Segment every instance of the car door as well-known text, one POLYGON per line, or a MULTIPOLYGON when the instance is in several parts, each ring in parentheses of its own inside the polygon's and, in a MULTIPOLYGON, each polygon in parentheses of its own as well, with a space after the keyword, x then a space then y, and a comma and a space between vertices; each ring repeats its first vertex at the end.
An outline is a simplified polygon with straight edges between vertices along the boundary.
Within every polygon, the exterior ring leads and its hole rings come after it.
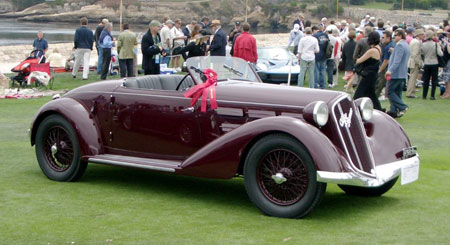
POLYGON ((198 111, 190 107, 190 99, 184 97, 182 91, 175 91, 129 88, 121 86, 116 89, 112 95, 113 105, 111 113, 112 119, 112 138, 108 146, 111 151, 117 154, 163 159, 184 159, 196 151, 202 144, 202 138, 200 134, 199 125, 197 121, 198 111))

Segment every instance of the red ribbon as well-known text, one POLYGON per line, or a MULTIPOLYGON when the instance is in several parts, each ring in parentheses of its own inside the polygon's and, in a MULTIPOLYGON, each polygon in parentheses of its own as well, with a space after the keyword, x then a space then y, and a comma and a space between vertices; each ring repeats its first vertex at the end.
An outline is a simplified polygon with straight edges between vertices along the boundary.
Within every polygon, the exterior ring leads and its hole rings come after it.
POLYGON ((184 94, 185 98, 191 97, 191 107, 195 105, 199 98, 202 97, 201 106, 201 112, 206 112, 207 106, 207 99, 209 95, 210 101, 210 106, 213 111, 218 107, 217 103, 216 98, 215 86, 217 82, 217 74, 214 70, 210 69, 204 69, 203 72, 207 79, 204 83, 195 86, 184 94))

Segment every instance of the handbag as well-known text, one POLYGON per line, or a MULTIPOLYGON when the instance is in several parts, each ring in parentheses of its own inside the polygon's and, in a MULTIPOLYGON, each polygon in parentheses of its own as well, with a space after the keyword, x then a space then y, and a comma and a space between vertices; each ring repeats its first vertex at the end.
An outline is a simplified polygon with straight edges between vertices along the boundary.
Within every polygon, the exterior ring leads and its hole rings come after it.
POLYGON ((446 65, 446 61, 445 63, 444 58, 443 56, 439 56, 438 53, 438 47, 437 43, 435 43, 436 47, 436 54, 438 62, 438 67, 445 67, 446 65))
POLYGON ((359 64, 355 64, 354 68, 354 72, 358 74, 359 75, 361 75, 362 71, 363 73, 364 67, 361 62, 360 64, 359 64))

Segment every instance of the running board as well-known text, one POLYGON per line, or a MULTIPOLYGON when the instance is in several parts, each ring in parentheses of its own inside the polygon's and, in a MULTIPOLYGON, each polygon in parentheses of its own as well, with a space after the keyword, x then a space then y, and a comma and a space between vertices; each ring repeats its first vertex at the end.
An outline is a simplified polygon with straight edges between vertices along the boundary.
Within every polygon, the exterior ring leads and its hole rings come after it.
POLYGON ((181 161, 175 161, 155 159, 144 158, 132 157, 116 155, 106 154, 101 155, 96 155, 88 159, 89 162, 102 164, 109 165, 127 167, 143 169, 159 171, 170 172, 175 172, 175 170, 180 168, 181 161))

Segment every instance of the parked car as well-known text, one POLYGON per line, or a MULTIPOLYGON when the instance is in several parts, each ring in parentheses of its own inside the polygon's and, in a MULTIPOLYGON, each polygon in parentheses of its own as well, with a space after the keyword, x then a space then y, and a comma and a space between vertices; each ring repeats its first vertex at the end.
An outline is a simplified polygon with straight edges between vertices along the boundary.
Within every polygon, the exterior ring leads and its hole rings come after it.
POLYGON ((88 162, 208 178, 226 179, 243 176, 246 190, 251 201, 268 216, 299 218, 308 214, 317 206, 325 192, 327 183, 336 183, 347 193, 368 196, 379 196, 391 189, 400 175, 403 185, 418 180, 419 157, 402 127, 388 115, 374 109, 370 99, 362 98, 354 101, 345 93, 262 83, 254 68, 242 59, 230 57, 210 57, 206 56, 187 59, 188 75, 154 75, 93 83, 75 89, 41 107, 33 120, 30 131, 31 144, 35 146, 36 155, 40 168, 49 179, 57 181, 75 181, 84 174, 88 162), (210 106, 201 111, 201 99, 191 106, 191 99, 184 96, 195 85, 205 86, 202 72, 207 67, 218 73, 215 88, 218 109, 212 110, 210 106))
POLYGON ((258 56, 258 60, 256 65, 256 69, 259 75, 264 82, 269 83, 274 83, 278 84, 283 83, 288 83, 288 77, 291 72, 291 84, 296 84, 298 80, 298 76, 300 72, 300 68, 297 57, 290 51, 285 47, 258 47, 257 50, 258 56))

